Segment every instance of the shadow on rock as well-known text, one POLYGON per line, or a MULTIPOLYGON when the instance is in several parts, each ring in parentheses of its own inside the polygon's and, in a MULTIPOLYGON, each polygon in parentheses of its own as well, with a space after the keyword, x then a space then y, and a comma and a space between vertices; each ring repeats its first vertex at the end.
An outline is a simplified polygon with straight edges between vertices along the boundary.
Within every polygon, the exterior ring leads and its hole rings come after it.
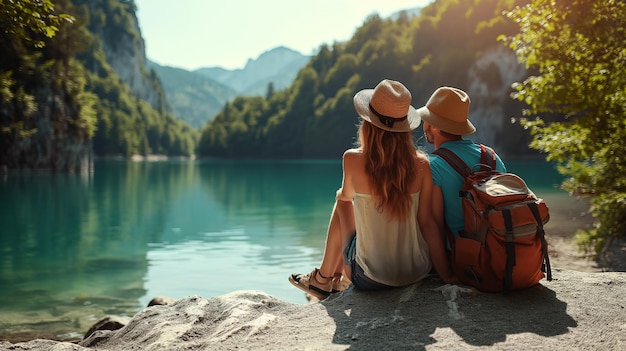
POLYGON ((461 288, 453 285, 439 286, 432 281, 419 283, 405 288, 378 292, 367 292, 349 288, 344 294, 353 294, 355 298, 343 299, 340 293, 322 302, 327 307, 329 314, 336 322, 336 331, 332 342, 336 344, 349 345, 351 349, 399 349, 409 347, 416 349, 424 349, 429 345, 437 343, 440 347, 448 343, 452 347, 458 347, 461 342, 476 346, 490 346, 506 340, 509 335, 525 333, 532 333, 547 337, 568 333, 568 328, 577 326, 576 320, 566 313, 567 304, 557 298, 554 291, 541 285, 528 289, 507 294, 478 293, 474 290, 461 288))

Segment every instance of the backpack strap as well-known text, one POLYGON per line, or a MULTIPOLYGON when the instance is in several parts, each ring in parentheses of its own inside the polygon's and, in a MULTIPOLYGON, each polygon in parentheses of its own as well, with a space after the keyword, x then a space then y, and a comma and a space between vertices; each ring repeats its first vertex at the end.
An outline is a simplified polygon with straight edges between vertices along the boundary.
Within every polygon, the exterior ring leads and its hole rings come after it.
POLYGON ((546 273, 546 279, 551 282, 552 278, 551 266, 549 258, 547 243, 545 237, 545 231, 543 227, 543 222, 541 218, 537 204, 534 202, 528 204, 528 206, 536 220, 538 228, 538 232, 540 236, 542 244, 542 253, 544 257, 544 261, 542 266, 542 270, 546 273))
POLYGON ((512 282, 513 268, 516 264, 516 258, 514 236, 512 220, 511 211, 508 209, 503 209, 502 212, 503 217, 505 226, 506 234, 505 238, 506 242, 505 244, 507 256, 505 270, 505 275, 503 283, 503 290, 506 294, 512 287, 512 282))
MULTIPOLYGON (((456 154, 448 149, 444 148, 439 148, 432 153, 439 156, 443 159, 456 171, 464 178, 472 174, 473 172, 472 168, 468 167, 466 163, 456 154)), ((485 171, 496 170, 496 154, 493 149, 482 144, 479 144, 481 150, 480 167, 480 171, 485 171)))
MULTIPOLYGON (((458 173, 464 178, 472 174, 471 169, 467 166, 463 160, 450 150, 445 148, 439 148, 432 153, 440 157, 445 161, 458 173)), ((454 247, 455 242, 454 235, 452 231, 448 225, 446 225, 446 232, 447 240, 449 244, 452 251, 454 251, 454 247)))
POLYGON ((488 171, 490 170, 495 171, 496 169, 496 155, 493 149, 482 144, 479 144, 481 151, 480 171, 488 171), (487 169, 487 167, 491 167, 491 169, 487 169))
POLYGON ((445 161, 457 172, 464 178, 472 174, 472 171, 460 157, 450 150, 445 148, 439 148, 432 153, 440 157, 445 161))

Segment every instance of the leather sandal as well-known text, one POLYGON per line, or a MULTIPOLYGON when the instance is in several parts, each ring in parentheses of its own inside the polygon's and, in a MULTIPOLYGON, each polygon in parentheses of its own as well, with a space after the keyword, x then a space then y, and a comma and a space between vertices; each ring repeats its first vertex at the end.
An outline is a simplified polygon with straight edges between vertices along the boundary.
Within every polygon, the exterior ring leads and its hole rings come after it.
POLYGON ((341 273, 335 273, 332 280, 332 293, 335 293, 343 291, 351 284, 351 281, 341 273))
POLYGON ((321 275, 318 268, 315 268, 311 273, 307 274, 302 274, 294 273, 289 277, 289 281, 295 286, 300 289, 314 296, 320 300, 327 298, 331 294, 332 290, 333 279, 329 279, 327 283, 323 284, 316 280, 317 275, 321 275))

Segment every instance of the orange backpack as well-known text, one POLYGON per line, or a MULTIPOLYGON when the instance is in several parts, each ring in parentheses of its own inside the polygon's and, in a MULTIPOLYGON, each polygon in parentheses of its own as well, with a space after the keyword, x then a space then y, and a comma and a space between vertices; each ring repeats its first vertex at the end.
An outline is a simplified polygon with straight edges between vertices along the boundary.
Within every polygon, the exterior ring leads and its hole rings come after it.
POLYGON ((465 179, 459 194, 461 198, 465 227, 455 240, 448 229, 448 237, 451 247, 452 268, 455 274, 462 283, 470 285, 482 291, 497 292, 527 288, 536 285, 546 274, 548 281, 552 280, 547 244, 543 227, 549 220, 548 207, 542 199, 537 198, 520 177, 511 173, 503 173, 496 171, 496 157, 494 151, 481 144, 481 163, 478 170, 468 167, 456 154, 445 148, 438 149, 433 153, 441 157, 465 179))

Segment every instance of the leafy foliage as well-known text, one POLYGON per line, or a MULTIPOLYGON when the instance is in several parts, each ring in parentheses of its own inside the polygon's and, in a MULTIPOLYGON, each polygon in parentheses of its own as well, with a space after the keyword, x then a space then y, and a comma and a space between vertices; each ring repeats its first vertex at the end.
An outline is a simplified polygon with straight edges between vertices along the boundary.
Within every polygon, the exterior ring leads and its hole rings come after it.
MULTIPOLYGON (((0 164, 11 168, 18 167, 51 168, 59 170, 75 170, 85 153, 72 152, 68 147, 73 144, 84 150, 89 138, 95 133, 94 95, 85 90, 84 68, 73 58, 82 48, 74 43, 83 40, 82 32, 72 30, 73 15, 55 14, 55 8, 50 1, 29 1, 15 2, 11 1, 0 4, 4 35, 0 40, 0 48, 3 53, 0 59, 0 132, 0 164)), ((56 9, 62 12, 68 12, 73 9, 69 1, 57 1, 56 9)))
POLYGON ((11 37, 17 42, 26 42, 31 43, 34 47, 41 48, 45 46, 45 40, 52 38, 56 33, 63 22, 73 22, 74 17, 67 14, 56 14, 54 11, 54 3, 50 0, 22 0, 18 1, 4 1, 0 2, 0 32, 11 37))
POLYGON ((118 77, 109 64, 102 45, 104 41, 120 43, 126 38, 139 47, 138 53, 143 55, 142 39, 135 28, 136 24, 134 1, 102 0, 84 1, 80 0, 32 1, 0 1, 0 28, 4 34, 0 38, 0 107, 0 165, 10 168, 50 168, 62 171, 72 171, 82 167, 91 159, 92 147, 97 155, 121 155, 128 156, 137 154, 194 155, 199 133, 184 122, 173 117, 168 111, 164 94, 156 75, 143 67, 143 73, 160 100, 153 107, 140 98, 118 77))
POLYGON ((568 177, 562 186, 576 195, 593 195, 591 212, 596 221, 593 229, 578 232, 579 243, 597 253, 606 243, 607 239, 623 236, 626 230, 626 126, 626 3, 620 0, 577 0, 567 1, 533 0, 530 5, 513 10, 508 16, 521 26, 519 34, 506 38, 507 43, 516 51, 519 60, 538 73, 516 85, 513 97, 527 104, 522 123, 533 135, 532 147, 547 154, 547 159, 560 163, 559 171, 568 177), (554 120, 554 116, 564 115, 566 119, 562 121, 554 120))

